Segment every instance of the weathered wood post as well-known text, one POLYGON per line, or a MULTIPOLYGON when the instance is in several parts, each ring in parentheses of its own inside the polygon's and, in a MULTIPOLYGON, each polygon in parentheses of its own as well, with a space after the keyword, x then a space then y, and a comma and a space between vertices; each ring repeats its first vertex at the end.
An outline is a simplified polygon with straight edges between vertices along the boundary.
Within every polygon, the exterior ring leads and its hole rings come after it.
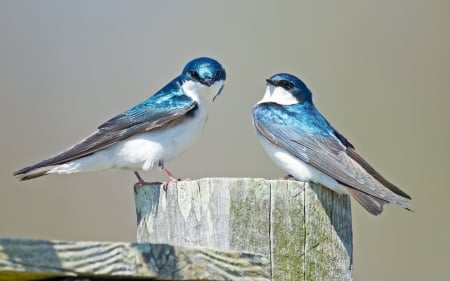
MULTIPOLYGON (((137 218, 137 242, 162 243, 190 247, 204 247, 222 251, 235 251, 262 254, 270 261, 269 272, 262 278, 269 280, 352 280, 352 223, 350 200, 348 196, 340 195, 318 185, 284 180, 244 179, 217 178, 180 182, 175 185, 169 185, 167 191, 163 191, 159 183, 135 188, 135 195, 137 218)), ((210 268, 220 268, 231 281, 240 276, 239 268, 233 259, 217 259, 211 256, 210 268)))

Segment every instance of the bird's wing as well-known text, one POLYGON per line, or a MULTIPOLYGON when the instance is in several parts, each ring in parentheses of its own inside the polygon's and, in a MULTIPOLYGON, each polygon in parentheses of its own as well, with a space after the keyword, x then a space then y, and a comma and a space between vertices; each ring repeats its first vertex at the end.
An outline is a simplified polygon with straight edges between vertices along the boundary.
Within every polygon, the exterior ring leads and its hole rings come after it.
POLYGON ((379 182, 386 187, 395 193, 399 195, 408 199, 411 199, 411 196, 410 196, 402 190, 390 182, 386 179, 380 174, 364 159, 357 153, 353 147, 348 147, 347 150, 347 154, 362 167, 373 177, 379 182))
POLYGON ((83 140, 66 150, 48 159, 15 172, 14 175, 19 175, 38 168, 62 164, 81 157, 89 155, 99 150, 106 148, 115 143, 137 134, 166 127, 173 126, 178 123, 191 116, 197 107, 197 103, 186 95, 175 94, 169 95, 163 92, 160 92, 139 104, 123 113, 118 115, 99 126, 97 131, 83 140))
POLYGON ((321 128, 314 128, 317 130, 311 130, 311 126, 320 126, 321 122, 316 122, 308 123, 309 128, 305 129, 303 124, 299 120, 297 116, 283 112, 283 107, 272 104, 259 104, 254 109, 254 123, 257 131, 269 141, 278 146, 299 159, 309 164, 325 174, 335 179, 342 184, 356 190, 387 202, 394 202, 408 209, 408 202, 397 196, 368 173, 362 165, 351 156, 356 155, 351 145, 344 137, 325 133, 328 130, 321 128), (352 152, 348 153, 346 144, 352 152), (311 131, 315 131, 320 133, 311 133, 311 131))

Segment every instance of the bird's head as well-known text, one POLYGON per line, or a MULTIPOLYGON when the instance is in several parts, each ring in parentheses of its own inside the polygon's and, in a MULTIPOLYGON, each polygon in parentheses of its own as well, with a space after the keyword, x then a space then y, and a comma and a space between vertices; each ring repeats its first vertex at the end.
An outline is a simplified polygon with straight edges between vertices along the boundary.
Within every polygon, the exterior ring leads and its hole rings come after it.
POLYGON ((207 94, 212 95, 212 101, 219 95, 223 88, 224 82, 226 79, 226 72, 219 62, 211 58, 205 57, 201 57, 192 60, 186 65, 182 72, 183 86, 187 91, 196 93, 198 95, 203 95, 207 94))
POLYGON ((307 102, 312 104, 312 93, 302 81, 298 78, 290 74, 284 73, 279 73, 274 75, 267 79, 267 86, 265 94, 261 102, 272 102, 277 103, 283 105, 288 105, 307 102))

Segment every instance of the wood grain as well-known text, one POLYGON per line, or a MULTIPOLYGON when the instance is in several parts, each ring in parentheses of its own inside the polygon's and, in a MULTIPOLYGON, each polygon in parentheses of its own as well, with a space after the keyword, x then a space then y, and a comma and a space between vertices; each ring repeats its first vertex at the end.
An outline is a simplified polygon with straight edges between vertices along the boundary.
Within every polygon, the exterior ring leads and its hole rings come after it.
POLYGON ((153 280, 269 280, 269 261, 261 255, 235 252, 223 252, 209 249, 180 247, 162 244, 136 243, 84 242, 72 242, 22 239, 5 239, 0 239, 0 280, 4 281, 15 280, 34 280, 50 278, 75 276, 105 278, 111 277, 120 278, 132 277, 149 278, 153 280))
POLYGON ((169 186, 167 192, 163 191, 159 183, 135 189, 136 206, 138 221, 138 241, 229 250, 252 252, 264 255, 271 261, 271 279, 276 280, 352 280, 352 231, 350 198, 345 195, 339 195, 319 185, 285 180, 212 178, 181 182, 169 186))

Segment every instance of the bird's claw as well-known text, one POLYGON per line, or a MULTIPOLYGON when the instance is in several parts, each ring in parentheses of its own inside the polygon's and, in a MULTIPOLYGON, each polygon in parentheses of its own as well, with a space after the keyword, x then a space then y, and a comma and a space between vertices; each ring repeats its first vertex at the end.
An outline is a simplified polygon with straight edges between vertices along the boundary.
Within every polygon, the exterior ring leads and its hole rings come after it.
MULTIPOLYGON (((176 183, 182 180, 179 177, 178 179, 174 177, 172 173, 165 168, 161 166, 161 170, 167 175, 169 179, 168 180, 163 182, 162 185, 163 190, 166 192, 167 192, 168 186, 172 183, 176 183)), ((134 172, 138 180, 139 181, 134 184, 135 189, 141 187, 145 185, 149 185, 150 183, 144 181, 137 171, 134 172)), ((189 179, 184 179, 187 180, 191 180, 189 179)))
POLYGON ((143 181, 144 182, 137 182, 134 184, 134 188, 138 188, 142 187, 146 185, 150 185, 151 183, 143 181))
POLYGON ((174 184, 179 183, 177 182, 181 180, 182 179, 177 179, 173 177, 169 177, 169 180, 162 183, 163 190, 166 192, 167 192, 168 186, 172 183, 176 183, 174 184))
POLYGON ((151 183, 144 181, 141 176, 140 176, 138 172, 135 171, 134 173, 136 176, 138 180, 134 185, 134 188, 139 188, 146 185, 150 185, 151 183))

